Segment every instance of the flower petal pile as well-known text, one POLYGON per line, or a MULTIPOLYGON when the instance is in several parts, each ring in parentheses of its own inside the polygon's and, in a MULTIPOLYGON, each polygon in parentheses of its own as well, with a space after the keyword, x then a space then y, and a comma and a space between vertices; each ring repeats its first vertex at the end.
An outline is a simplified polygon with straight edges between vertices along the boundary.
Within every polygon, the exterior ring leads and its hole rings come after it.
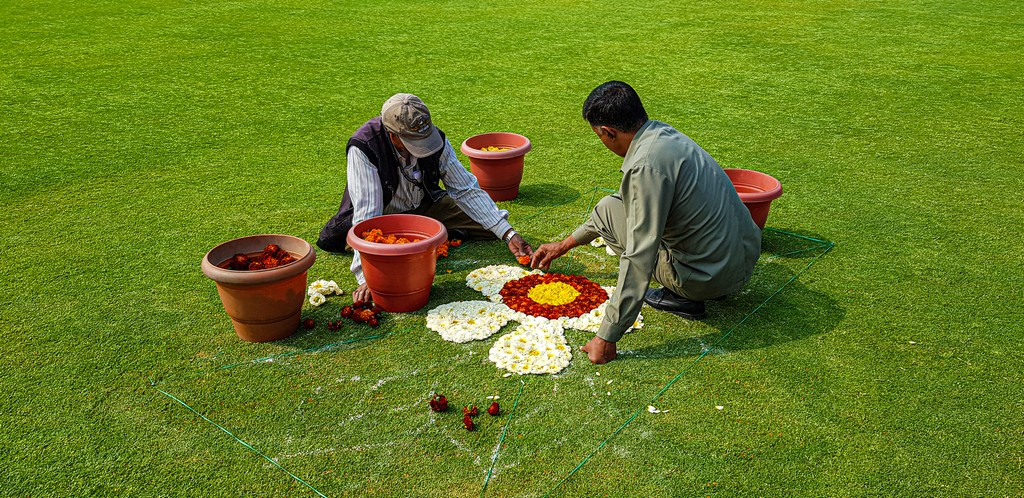
POLYGON ((564 369, 570 362, 572 355, 564 337, 564 331, 561 325, 557 322, 541 318, 529 317, 523 319, 519 327, 498 339, 489 351, 489 359, 499 367, 521 375, 526 374, 554 374, 564 369))
POLYGON ((491 265, 474 270, 466 276, 467 286, 481 293, 492 301, 499 302, 501 301, 500 291, 507 282, 518 279, 531 274, 541 274, 540 270, 535 270, 530 272, 521 268, 505 265, 491 265))
POLYGON ((426 318, 427 327, 439 333, 443 339, 452 342, 461 343, 488 338, 495 333, 511 319, 514 313, 504 304, 485 301, 465 301, 441 305, 429 311, 426 318))
POLYGON ((601 286, 579 275, 569 275, 552 273, 543 275, 532 274, 506 283, 499 292, 504 303, 510 308, 530 316, 541 317, 553 320, 563 317, 575 318, 590 312, 608 300, 608 294, 601 286))

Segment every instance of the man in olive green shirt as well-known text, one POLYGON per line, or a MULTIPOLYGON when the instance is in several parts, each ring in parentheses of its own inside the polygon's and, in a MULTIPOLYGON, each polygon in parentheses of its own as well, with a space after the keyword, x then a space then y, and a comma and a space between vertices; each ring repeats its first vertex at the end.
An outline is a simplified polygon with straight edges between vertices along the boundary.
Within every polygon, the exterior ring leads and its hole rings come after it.
POLYGON ((564 240, 539 247, 532 257, 532 267, 547 269, 552 261, 577 245, 586 244, 600 236, 620 258, 618 281, 597 335, 582 348, 593 363, 605 363, 616 358, 616 343, 634 322, 644 302, 655 308, 690 319, 702 319, 705 315, 704 301, 737 292, 749 281, 760 252, 761 232, 742 203, 727 175, 711 156, 688 137, 667 124, 649 119, 636 92, 626 83, 612 81, 597 87, 584 102, 583 115, 605 146, 624 159, 622 167, 623 179, 618 193, 605 197, 597 204, 589 219, 564 240), (647 289, 652 278, 661 284, 663 288, 647 289))

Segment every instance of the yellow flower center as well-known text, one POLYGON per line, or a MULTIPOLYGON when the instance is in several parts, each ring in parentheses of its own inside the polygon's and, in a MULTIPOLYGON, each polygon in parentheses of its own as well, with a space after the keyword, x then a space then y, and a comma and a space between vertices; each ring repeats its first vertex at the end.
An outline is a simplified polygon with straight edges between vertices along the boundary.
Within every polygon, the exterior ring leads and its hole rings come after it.
POLYGON ((575 300, 581 294, 575 288, 563 282, 554 282, 541 284, 535 286, 529 290, 528 297, 534 301, 541 304, 553 306, 558 306, 569 303, 575 300))

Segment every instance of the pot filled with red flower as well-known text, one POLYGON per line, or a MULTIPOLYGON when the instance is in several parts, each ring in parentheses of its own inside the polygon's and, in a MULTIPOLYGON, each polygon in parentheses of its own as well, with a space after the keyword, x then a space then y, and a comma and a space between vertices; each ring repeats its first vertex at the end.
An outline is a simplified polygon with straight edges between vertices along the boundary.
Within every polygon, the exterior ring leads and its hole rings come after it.
POLYGON ((504 132, 490 132, 476 135, 468 138, 461 144, 461 152, 469 158, 471 172, 477 178, 481 188, 495 201, 505 201, 515 199, 518 195, 523 173, 525 155, 532 147, 530 140, 520 134, 504 132))
POLYGON ((347 236, 347 243, 360 254, 363 273, 375 305, 388 312, 409 312, 418 310, 427 304, 436 269, 437 250, 447 239, 447 232, 443 224, 429 217, 411 214, 393 214, 370 218, 353 226, 347 236))
POLYGON ((205 255, 201 264, 202 272, 215 282, 225 310, 231 319, 237 335, 244 340, 252 342, 263 342, 279 340, 291 336, 300 326, 301 310, 306 297, 307 271, 315 262, 316 254, 312 246, 304 240, 293 236, 276 234, 263 234, 234 239, 216 246, 205 255))
POLYGON ((771 202, 782 195, 782 187, 780 181, 769 175, 753 170, 729 168, 725 170, 741 199, 750 212, 753 220, 759 227, 764 230, 771 202))

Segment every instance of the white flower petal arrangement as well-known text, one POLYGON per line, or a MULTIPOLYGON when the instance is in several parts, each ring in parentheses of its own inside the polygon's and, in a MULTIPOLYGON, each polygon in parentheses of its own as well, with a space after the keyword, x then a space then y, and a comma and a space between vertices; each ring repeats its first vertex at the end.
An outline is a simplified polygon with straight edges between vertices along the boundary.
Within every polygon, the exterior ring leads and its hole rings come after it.
POLYGON ((426 318, 426 326, 434 331, 439 333, 444 340, 457 343, 464 343, 469 341, 486 339, 498 331, 513 317, 513 311, 503 304, 486 301, 463 301, 438 306, 429 312, 426 318))
POLYGON ((466 278, 467 286, 481 293, 492 301, 497 302, 501 301, 500 291, 507 282, 518 279, 530 274, 543 274, 540 270, 527 271, 519 267, 504 265, 491 265, 474 270, 468 274, 466 278))
MULTIPOLYGON (((511 332, 500 337, 490 349, 489 359, 499 367, 518 374, 555 374, 569 365, 572 355, 564 336, 564 329, 569 328, 593 332, 597 331, 604 317, 607 300, 588 313, 575 318, 561 317, 553 320, 542 317, 536 317, 513 310, 501 302, 500 290, 507 282, 518 279, 530 274, 543 274, 540 270, 527 271, 521 268, 505 265, 492 265, 474 270, 467 275, 467 286, 481 293, 491 301, 464 301, 441 305, 429 311, 426 318, 427 327, 436 332, 446 341, 459 343, 487 339, 510 321, 517 321, 521 325, 511 332)), ((644 327, 642 313, 629 331, 644 327)), ((614 287, 602 287, 610 297, 614 291, 614 287)))
POLYGON ((518 327, 510 333, 500 337, 490 349, 489 358, 496 366, 518 374, 555 374, 567 367, 571 359, 572 355, 564 337, 564 330, 558 322, 536 317, 531 317, 522 320, 518 327))

